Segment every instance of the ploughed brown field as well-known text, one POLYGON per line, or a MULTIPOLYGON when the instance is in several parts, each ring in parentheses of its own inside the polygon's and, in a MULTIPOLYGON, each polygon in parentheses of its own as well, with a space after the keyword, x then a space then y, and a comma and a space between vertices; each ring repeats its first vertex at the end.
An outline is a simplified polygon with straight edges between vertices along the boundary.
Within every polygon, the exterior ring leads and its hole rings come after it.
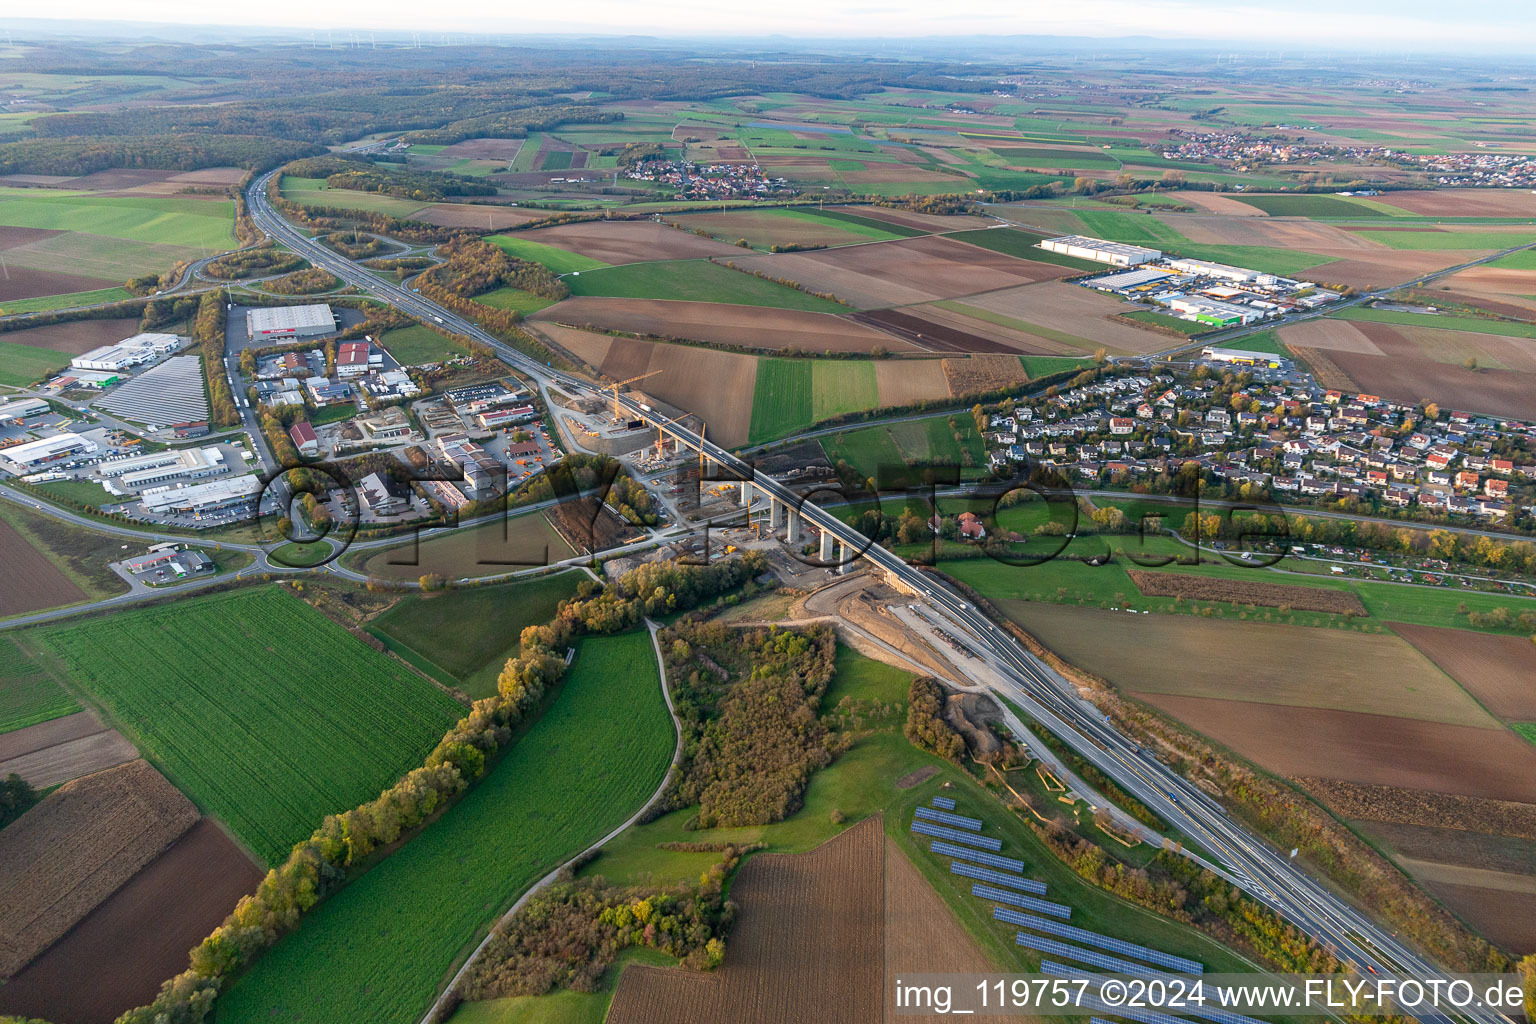
POLYGON ((79 321, 0 333, 0 341, 49 349, 70 355, 78 355, 97 347, 115 343, 138 333, 139 320, 135 318, 79 321))
POLYGON ((1132 693, 1273 772, 1296 776, 1319 775, 1348 781, 1528 803, 1536 802, 1536 750, 1511 731, 1455 726, 1384 715, 1275 705, 1252 702, 1136 692, 1132 693))
POLYGON ((914 346, 936 352, 993 353, 1018 352, 1015 348, 996 340, 949 325, 928 320, 904 310, 887 309, 850 314, 850 319, 890 333, 914 346))
POLYGON ((839 352, 869 352, 879 347, 891 352, 912 351, 917 348, 901 338, 834 314, 699 302, 579 296, 566 299, 531 316, 536 321, 693 340, 772 351, 839 352))
POLYGON ((1350 615, 1366 615, 1366 609, 1352 592, 1324 588, 1267 583, 1249 580, 1230 580, 1172 572, 1156 572, 1128 569, 1127 573, 1140 591, 1147 596, 1171 596, 1193 601, 1217 601, 1350 615))
POLYGON ((773 211, 746 209, 679 215, 674 220, 689 230, 703 230, 722 240, 733 242, 738 238, 744 238, 752 245, 762 247, 773 245, 838 246, 870 241, 869 237, 838 226, 836 222, 811 220, 781 215, 773 211))
POLYGON ((1393 629, 1453 677, 1495 715, 1511 721, 1536 721, 1536 646, 1526 637, 1496 635, 1463 630, 1419 626, 1397 625, 1393 629))
POLYGON ((876 206, 855 206, 851 207, 831 207, 830 209, 913 229, 939 232, 965 230, 983 226, 985 222, 977 218, 961 215, 949 215, 927 214, 903 210, 889 209, 876 206))
POLYGON ((949 377, 949 364, 970 360, 908 359, 875 360, 875 370, 879 405, 885 407, 902 406, 934 398, 955 395, 949 377))
POLYGON ((1375 197, 1373 201, 1385 203, 1425 216, 1517 217, 1536 218, 1536 196, 1524 189, 1451 189, 1420 191, 1391 191, 1375 197))
POLYGON ((697 414, 706 421, 709 438, 727 446, 746 443, 749 431, 758 357, 693 346, 677 345, 614 337, 552 324, 529 325, 612 380, 623 380, 656 370, 664 371, 641 382, 645 392, 673 405, 697 414))
POLYGON ((0 989, 0 1012, 47 1019, 57 1024, 108 1024, 124 1011, 152 1001, 162 981, 186 968, 188 951, 208 935, 261 880, 263 872, 209 819, 202 819, 0 989))
POLYGON ((43 789, 133 760, 139 756, 136 747, 117 731, 106 726, 91 711, 81 711, 0 735, 0 778, 15 772, 35 788, 43 789))
POLYGON ((725 964, 710 975, 694 974, 682 970, 631 965, 622 973, 605 1024, 656 1024, 661 1021, 748 1024, 866 1024, 883 1016, 884 888, 885 839, 879 816, 872 816, 807 854, 760 854, 748 860, 731 886, 731 897, 740 906, 725 964))
POLYGON ((1342 817, 1411 826, 1440 828, 1469 835, 1481 832, 1536 841, 1536 804, 1361 784, 1335 779, 1301 777, 1296 780, 1342 817))
POLYGON ((146 762, 137 761, 65 784, 0 832, 0 977, 9 978, 55 941, 190 828, 200 817, 193 804, 146 762))
POLYGON ((946 299, 1057 278, 1067 272, 1061 267, 1011 257, 942 236, 926 236, 817 252, 761 255, 733 261, 744 267, 774 277, 792 280, 815 292, 830 292, 858 307, 871 308, 946 299))
POLYGON ((599 220, 535 229, 519 236, 531 241, 563 248, 611 264, 734 255, 744 251, 735 246, 651 221, 612 222, 599 220))
POLYGON ((491 228, 499 229, 521 224, 544 217, 545 213, 496 205, 478 205, 443 203, 428 206, 412 214, 410 219, 447 227, 491 228))
POLYGON ((6 583, 0 587, 0 616, 7 616, 64 605, 83 600, 86 596, 82 590, 8 522, 0 518, 0 563, 5 566, 6 583))
MULTIPOLYGON (((1354 718, 1381 719, 1370 727, 1384 736, 1422 724, 1451 736, 1462 730, 1471 748, 1477 735, 1494 745, 1501 735, 1520 742, 1429 660, 1396 635, 1258 621, 1266 612, 1252 613, 1248 621, 1180 614, 1133 615, 1088 607, 1039 602, 1000 601, 1005 613, 1064 659, 1154 704, 1191 700, 1231 707, 1235 722, 1247 715, 1319 715, 1320 733, 1297 745, 1295 729, 1281 729, 1281 736, 1299 750, 1326 752, 1330 736, 1354 718), (1332 715, 1352 716, 1333 725, 1332 715)), ((1393 749, 1378 751, 1386 765, 1423 758, 1393 749)), ((1324 770, 1286 769, 1286 774, 1329 775, 1324 770)), ((1532 766, 1536 766, 1536 749, 1527 748, 1532 766)), ((1219 719, 1222 712, 1211 710, 1205 716, 1219 719)))
POLYGON ((512 161, 517 155, 526 140, 518 139, 499 139, 482 138, 464 140, 443 148, 436 155, 440 158, 494 160, 512 161))
MULTIPOLYGON (((1177 341, 1162 333, 1119 318, 1129 308, 1122 300, 1075 285, 1056 281, 1050 281, 973 296, 961 304, 1008 318, 1006 325, 1027 333, 1032 326, 1082 340, 1077 350, 1086 354, 1101 345, 1113 353, 1145 354, 1172 347, 1177 341)), ((1071 341, 1056 351, 1071 352, 1071 341)))

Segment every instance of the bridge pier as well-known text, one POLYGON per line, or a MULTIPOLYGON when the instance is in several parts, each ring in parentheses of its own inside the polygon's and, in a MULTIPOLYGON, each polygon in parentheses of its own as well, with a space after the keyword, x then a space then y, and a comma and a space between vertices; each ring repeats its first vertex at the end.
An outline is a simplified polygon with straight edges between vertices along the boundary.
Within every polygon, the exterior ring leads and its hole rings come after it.
POLYGON ((832 534, 825 529, 820 532, 820 540, 819 557, 820 561, 830 566, 833 560, 833 556, 834 552, 833 547, 834 539, 832 534))
POLYGON ((754 498, 752 482, 743 480, 740 484, 740 502, 743 507, 750 510, 754 498))
POLYGON ((793 545, 799 543, 801 539, 801 515, 795 508, 787 508, 787 515, 786 538, 788 544, 793 545))
POLYGON ((770 496, 769 527, 771 532, 779 529, 782 524, 784 507, 783 503, 770 496))
POLYGON ((852 570, 852 560, 850 556, 850 550, 847 544, 839 539, 838 544, 838 565, 836 571, 839 574, 844 574, 852 570))

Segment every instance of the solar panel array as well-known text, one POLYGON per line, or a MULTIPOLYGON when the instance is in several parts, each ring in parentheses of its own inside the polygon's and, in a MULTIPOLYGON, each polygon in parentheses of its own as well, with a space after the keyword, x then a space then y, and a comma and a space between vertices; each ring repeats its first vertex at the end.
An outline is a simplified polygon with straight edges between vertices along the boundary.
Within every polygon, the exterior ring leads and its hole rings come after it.
POLYGON ((923 807, 917 807, 914 812, 916 817, 972 831, 980 831, 984 822, 979 819, 923 807))
POLYGON ((996 852, 1001 849, 1001 840, 993 837, 987 837, 956 829, 919 820, 914 820, 911 826, 911 831, 929 836, 958 842, 996 852))
POLYGON ((951 873, 1041 895, 1046 892, 1046 885, 1036 880, 1016 877, 983 867, 956 862, 951 862, 951 873))
POLYGON ((1071 907, 1058 904, 975 882, 972 888, 973 895, 996 902, 1009 904, 1066 919, 1070 917, 1071 907))
POLYGON ((1043 932, 1061 938, 1132 957, 1176 971, 1187 973, 1203 973, 1203 967, 1200 963, 1143 946, 1005 908, 996 908, 993 916, 997 920, 1043 932))
POLYGON ((974 850, 941 841, 933 841, 930 846, 930 851, 936 854, 959 858, 1017 874, 1022 873, 1024 863, 1020 860, 974 850))
POLYGON ((180 423, 206 421, 209 416, 209 406, 201 361, 197 355, 181 355, 172 357, 152 367, 118 387, 96 403, 98 408, 130 420, 162 427, 180 423))
MULTIPOLYGON (((1137 1009, 1108 1004, 1096 995, 1095 985, 1102 983, 1102 978, 1089 972, 1042 959, 1041 973, 1086 979, 1093 983, 1081 998, 1081 1006, 1086 1009, 1107 1013, 1143 1024, 1190 1024, 1186 1019, 1147 1009, 1137 1009)), ((1183 1014, 1223 1024, 1267 1024, 1267 1022, 1226 1010, 1207 1006, 1190 1005, 1180 1008, 1183 1014)), ((1100 1024, 1111 1024, 1096 1018, 1090 1018, 1100 1024)))
POLYGON ((1118 974, 1153 976, 1166 976, 1165 973, 1146 966, 1119 958, 1069 945, 1050 938, 1019 932, 1016 936, 1016 944, 1042 952, 1075 960, 1118 974))
POLYGON ((955 810, 955 800, 949 797, 935 796, 931 802, 933 806, 951 811, 955 810))

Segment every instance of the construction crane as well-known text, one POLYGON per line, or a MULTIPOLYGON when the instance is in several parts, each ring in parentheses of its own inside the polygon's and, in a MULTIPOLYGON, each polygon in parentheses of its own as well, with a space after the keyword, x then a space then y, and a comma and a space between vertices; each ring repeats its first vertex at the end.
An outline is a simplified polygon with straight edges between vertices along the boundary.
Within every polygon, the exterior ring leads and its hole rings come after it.
POLYGON ((614 417, 617 422, 622 416, 622 411, 618 401, 618 389, 629 384, 648 378, 664 371, 656 370, 609 385, 604 389, 613 391, 614 401, 614 417))

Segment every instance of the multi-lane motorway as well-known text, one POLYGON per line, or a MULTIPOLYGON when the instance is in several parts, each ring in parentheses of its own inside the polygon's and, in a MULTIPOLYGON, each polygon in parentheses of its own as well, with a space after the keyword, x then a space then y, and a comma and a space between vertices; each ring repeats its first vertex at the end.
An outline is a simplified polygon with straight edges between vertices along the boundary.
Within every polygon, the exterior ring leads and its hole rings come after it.
MULTIPOLYGON (((779 481, 754 471, 749 463, 673 422, 667 430, 704 458, 752 482, 772 498, 800 510, 804 521, 828 532, 948 617, 961 637, 1014 686, 1009 697, 1024 704, 1042 724, 1184 834, 1201 843, 1238 886, 1329 947, 1358 970, 1408 974, 1420 978, 1445 977, 1444 972, 1375 923, 1368 916, 1309 877, 1285 855, 1229 817, 1216 801, 1118 732, 1092 704, 1078 698, 1071 685, 1022 647, 1014 637, 946 586, 874 543, 826 510, 805 501, 779 481)), ((589 385, 556 377, 548 367, 515 350, 473 324, 408 289, 382 279, 325 248, 279 216, 266 199, 271 172, 254 181, 248 193, 249 210, 258 225, 276 239, 348 283, 411 314, 476 340, 543 386, 559 378, 564 386, 591 390, 589 385)), ((1508 1017, 1480 1008, 1465 1015, 1479 1024, 1508 1024, 1508 1017)), ((618 399, 634 418, 653 419, 655 415, 631 397, 618 399)))

